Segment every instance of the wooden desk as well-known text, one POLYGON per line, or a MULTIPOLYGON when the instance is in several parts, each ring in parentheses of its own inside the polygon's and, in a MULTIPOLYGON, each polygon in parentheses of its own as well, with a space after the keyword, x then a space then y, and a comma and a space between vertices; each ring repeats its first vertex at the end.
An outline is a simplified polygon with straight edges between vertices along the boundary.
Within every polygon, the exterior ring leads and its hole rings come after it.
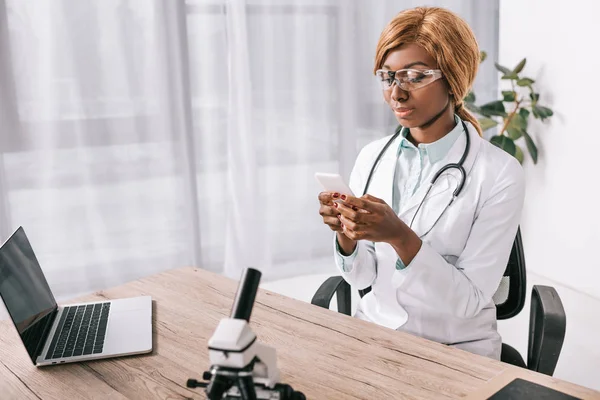
MULTIPOLYGON (((495 380, 514 374, 523 377, 533 377, 539 382, 552 385, 573 395, 587 399, 600 399, 598 392, 385 328, 267 291, 263 290, 258 293, 250 324, 260 340, 276 347, 283 381, 304 392, 308 399, 439 399, 459 398, 480 393, 495 380)), ((203 389, 189 390, 184 386, 189 377, 201 378, 202 372, 209 368, 207 343, 220 319, 229 315, 238 282, 202 270, 187 268, 165 272, 89 296, 83 300, 99 300, 150 294, 154 301, 154 350, 152 354, 83 363, 37 368, 32 365, 10 321, 0 322, 0 398, 5 399, 99 399, 174 399, 205 398, 203 389)))

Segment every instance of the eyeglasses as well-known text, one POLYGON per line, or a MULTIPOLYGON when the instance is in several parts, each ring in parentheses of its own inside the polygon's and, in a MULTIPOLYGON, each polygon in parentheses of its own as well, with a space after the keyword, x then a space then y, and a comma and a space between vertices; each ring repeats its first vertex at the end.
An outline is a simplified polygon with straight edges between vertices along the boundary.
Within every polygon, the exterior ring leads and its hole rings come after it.
POLYGON ((396 71, 392 71, 380 69, 376 71, 376 76, 381 82, 382 87, 384 91, 390 90, 394 83, 403 90, 408 91, 419 89, 428 85, 441 78, 442 74, 441 70, 437 69, 424 70, 410 69, 404 69, 396 71))

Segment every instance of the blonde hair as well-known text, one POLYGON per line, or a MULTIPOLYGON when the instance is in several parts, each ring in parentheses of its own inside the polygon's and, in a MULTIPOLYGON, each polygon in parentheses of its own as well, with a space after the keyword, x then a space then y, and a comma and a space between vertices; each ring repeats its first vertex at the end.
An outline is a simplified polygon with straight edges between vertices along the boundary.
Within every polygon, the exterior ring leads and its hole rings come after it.
POLYGON ((419 7, 403 11, 396 15, 385 28, 380 37, 376 51, 374 72, 381 68, 389 52, 404 44, 412 43, 420 45, 436 60, 437 64, 450 88, 452 94, 455 113, 463 120, 467 121, 473 125, 482 136, 482 132, 479 122, 464 106, 463 99, 468 93, 472 86, 477 72, 480 60, 479 46, 471 29, 467 23, 457 15, 447 9, 436 7, 419 7))

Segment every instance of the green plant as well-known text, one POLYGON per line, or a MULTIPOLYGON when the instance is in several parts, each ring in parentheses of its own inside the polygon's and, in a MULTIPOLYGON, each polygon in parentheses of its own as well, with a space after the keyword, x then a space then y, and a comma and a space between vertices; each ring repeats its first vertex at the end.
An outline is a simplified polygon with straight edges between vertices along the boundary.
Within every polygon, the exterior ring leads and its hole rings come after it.
MULTIPOLYGON (((525 57, 511 70, 495 62, 495 68, 504 75, 500 79, 510 81, 511 90, 502 91, 502 99, 490 102, 479 106, 475 105, 475 96, 472 91, 465 97, 464 101, 467 109, 477 114, 483 131, 496 127, 501 124, 500 132, 490 138, 490 142, 506 151, 523 163, 524 153, 517 142, 523 140, 535 165, 538 159, 538 148, 527 131, 529 119, 532 114, 535 119, 545 120, 553 115, 552 109, 539 105, 540 95, 533 88, 534 80, 520 75, 526 63, 525 57)), ((481 52, 481 63, 486 59, 486 52, 481 52)))

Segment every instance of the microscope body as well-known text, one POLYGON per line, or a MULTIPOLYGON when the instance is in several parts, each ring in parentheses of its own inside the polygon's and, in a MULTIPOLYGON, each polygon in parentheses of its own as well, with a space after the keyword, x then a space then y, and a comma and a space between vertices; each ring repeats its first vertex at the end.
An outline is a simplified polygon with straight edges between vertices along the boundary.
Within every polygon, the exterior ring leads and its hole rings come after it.
POLYGON ((221 320, 208 344, 211 366, 217 366, 225 371, 229 369, 241 371, 248 370, 252 375, 254 382, 273 389, 279 381, 279 372, 275 349, 258 342, 257 338, 246 320, 240 319, 227 318, 221 320))
POLYGON ((248 267, 244 272, 237 291, 230 317, 222 319, 208 342, 210 365, 210 370, 203 373, 203 382, 195 379, 189 379, 186 386, 190 388, 205 387, 208 400, 227 400, 231 399, 252 400, 306 400, 304 394, 294 390, 290 385, 279 383, 280 373, 277 365, 276 352, 274 348, 258 342, 257 337, 254 332, 250 329, 249 322, 260 280, 261 275, 260 271, 248 267))

